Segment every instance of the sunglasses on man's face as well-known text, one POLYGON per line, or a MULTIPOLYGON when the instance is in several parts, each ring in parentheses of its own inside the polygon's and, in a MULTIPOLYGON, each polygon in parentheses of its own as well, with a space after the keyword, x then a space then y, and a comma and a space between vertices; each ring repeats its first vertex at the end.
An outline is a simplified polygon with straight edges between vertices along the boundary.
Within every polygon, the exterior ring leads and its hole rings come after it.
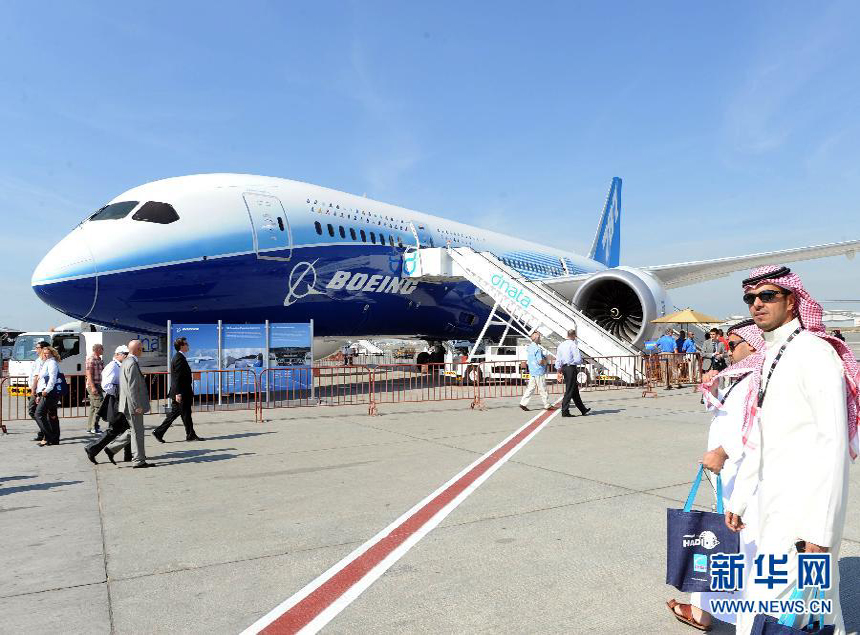
POLYGON ((756 299, 760 299, 764 303, 771 303, 776 302, 778 295, 789 295, 790 291, 776 290, 765 290, 758 293, 745 293, 743 296, 743 301, 750 306, 754 304, 756 299))
POLYGON ((736 347, 745 342, 741 341, 731 341, 731 339, 728 343, 730 351, 735 351, 736 347))

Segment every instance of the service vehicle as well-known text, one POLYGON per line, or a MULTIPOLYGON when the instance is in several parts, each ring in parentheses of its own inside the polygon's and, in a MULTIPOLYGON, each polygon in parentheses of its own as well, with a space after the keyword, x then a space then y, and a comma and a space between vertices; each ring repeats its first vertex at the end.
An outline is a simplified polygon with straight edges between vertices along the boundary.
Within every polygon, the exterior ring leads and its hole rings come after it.
MULTIPOLYGON (((491 382, 526 383, 530 377, 527 362, 527 350, 530 340, 525 338, 508 336, 501 344, 487 344, 479 348, 482 352, 470 358, 465 354, 461 354, 458 349, 446 342, 446 366, 439 373, 445 376, 455 378, 470 384, 487 381, 491 382)), ((609 376, 605 368, 584 356, 584 363, 578 368, 577 379, 580 386, 586 386, 594 378, 615 379, 619 378, 609 376)), ((550 367, 547 373, 547 380, 550 384, 555 382, 557 376, 554 370, 553 359, 550 356, 550 367)))
POLYGON ((112 359, 115 348, 134 339, 141 340, 143 349, 139 362, 143 373, 166 371, 166 336, 148 335, 122 331, 106 330, 99 330, 95 327, 84 330, 30 331, 20 334, 16 339, 8 365, 8 393, 12 396, 29 396, 28 378, 31 374, 36 357, 35 344, 41 341, 47 341, 61 355, 60 370, 69 380, 71 403, 79 403, 85 398, 86 394, 83 378, 72 380, 76 376, 82 376, 85 372, 86 359, 95 344, 102 344, 104 348, 103 360, 107 363, 112 359))

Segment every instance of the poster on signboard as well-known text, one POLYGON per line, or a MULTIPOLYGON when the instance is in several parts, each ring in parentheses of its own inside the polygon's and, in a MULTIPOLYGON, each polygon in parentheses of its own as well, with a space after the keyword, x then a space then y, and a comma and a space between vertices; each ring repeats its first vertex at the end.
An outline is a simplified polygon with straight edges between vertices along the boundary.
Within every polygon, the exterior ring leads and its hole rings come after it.
POLYGON ((222 324, 222 370, 249 370, 259 374, 264 369, 265 337, 265 326, 261 324, 222 324))
MULTIPOLYGON (((171 337, 175 340, 180 337, 184 337, 188 340, 189 349, 186 355, 187 360, 192 371, 218 370, 218 327, 214 324, 173 324, 171 328, 171 337)), ((168 344, 173 347, 173 341, 168 344)), ((171 351, 175 356, 175 351, 171 351)))
POLYGON ((308 365, 312 363, 311 325, 307 323, 271 323, 269 329, 269 368, 279 368, 308 365))

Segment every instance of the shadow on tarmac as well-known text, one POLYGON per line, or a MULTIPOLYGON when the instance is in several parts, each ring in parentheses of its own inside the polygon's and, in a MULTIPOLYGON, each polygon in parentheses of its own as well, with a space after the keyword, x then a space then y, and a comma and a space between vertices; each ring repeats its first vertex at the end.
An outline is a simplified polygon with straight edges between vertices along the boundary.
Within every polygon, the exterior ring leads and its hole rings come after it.
POLYGON ((101 438, 104 433, 103 431, 101 434, 92 435, 88 434, 83 436, 65 437, 61 438, 60 445, 81 444, 86 444, 88 445, 94 443, 101 438))
POLYGON ((26 491, 37 490, 46 490, 67 485, 70 485, 83 483, 83 481, 78 480, 74 481, 61 481, 49 483, 45 483, 15 486, 7 488, 6 487, 0 488, 0 496, 26 491))
POLYGON ((237 453, 226 453, 232 450, 236 450, 236 448, 224 448, 222 449, 199 449, 171 452, 166 453, 158 456, 153 456, 152 459, 159 466, 166 466, 187 463, 203 463, 226 460, 256 454, 251 452, 237 453), (214 454, 219 452, 223 454, 214 454))
POLYGON ((271 434, 275 434, 275 431, 267 431, 265 432, 257 432, 239 433, 217 436, 207 436, 206 439, 207 441, 214 440, 230 440, 234 439, 251 437, 255 436, 271 434))
POLYGON ((18 476, 8 476, 0 477, 0 483, 8 481, 17 480, 22 480, 36 478, 36 475, 20 475, 18 476))

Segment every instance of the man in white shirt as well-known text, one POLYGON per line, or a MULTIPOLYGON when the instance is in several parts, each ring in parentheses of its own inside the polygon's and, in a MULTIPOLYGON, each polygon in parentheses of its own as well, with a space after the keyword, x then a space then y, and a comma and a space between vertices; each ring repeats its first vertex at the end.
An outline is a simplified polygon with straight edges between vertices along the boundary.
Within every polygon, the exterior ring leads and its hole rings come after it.
POLYGON ((561 417, 573 417, 569 410, 571 399, 584 417, 591 410, 583 404, 579 392, 577 378, 577 366, 582 363, 582 357, 576 342, 576 329, 570 329, 567 334, 567 339, 559 345, 556 357, 556 368, 558 372, 558 381, 565 381, 565 391, 561 406, 561 417))
POLYGON ((28 414, 36 423, 39 429, 37 435, 32 441, 42 442, 45 438, 45 434, 40 422, 35 415, 37 405, 36 392, 36 388, 41 368, 44 362, 41 355, 42 346, 49 346, 48 342, 43 340, 36 343, 33 350, 36 354, 36 358, 33 362, 32 370, 28 378, 28 386, 30 390, 30 400, 28 408, 28 414))
MULTIPOLYGON (((845 633, 839 598, 839 552, 845 519, 850 457, 856 456, 857 396, 847 390, 846 380, 856 386, 858 375, 857 363, 842 342, 824 335, 821 307, 807 293, 798 276, 785 267, 758 267, 744 283, 744 299, 756 324, 764 331, 765 353, 755 355, 748 414, 744 424, 745 459, 741 465, 725 517, 729 528, 739 532, 753 496, 757 494, 759 523, 756 541, 763 568, 747 569, 744 596, 757 602, 761 600, 788 600, 798 585, 798 553, 831 553, 831 588, 823 596, 833 602, 833 612, 824 616, 824 624, 833 624, 837 635, 845 633), (779 576, 766 580, 775 571, 779 576)), ((738 617, 737 634, 750 634, 755 614, 742 612, 738 617)), ((809 621, 809 614, 798 614, 795 626, 802 629, 809 621)), ((808 603, 813 597, 814 587, 802 589, 802 599, 808 603)))
POLYGON ((99 415, 103 420, 108 422, 108 428, 103 436, 95 443, 85 447, 86 455, 91 462, 97 464, 96 456, 104 449, 110 461, 115 464, 113 453, 106 449, 113 440, 129 428, 127 420, 123 413, 118 411, 119 389, 122 363, 130 353, 127 346, 121 345, 116 347, 113 360, 105 366, 102 376, 102 385, 105 395, 102 405, 99 411, 99 415))

